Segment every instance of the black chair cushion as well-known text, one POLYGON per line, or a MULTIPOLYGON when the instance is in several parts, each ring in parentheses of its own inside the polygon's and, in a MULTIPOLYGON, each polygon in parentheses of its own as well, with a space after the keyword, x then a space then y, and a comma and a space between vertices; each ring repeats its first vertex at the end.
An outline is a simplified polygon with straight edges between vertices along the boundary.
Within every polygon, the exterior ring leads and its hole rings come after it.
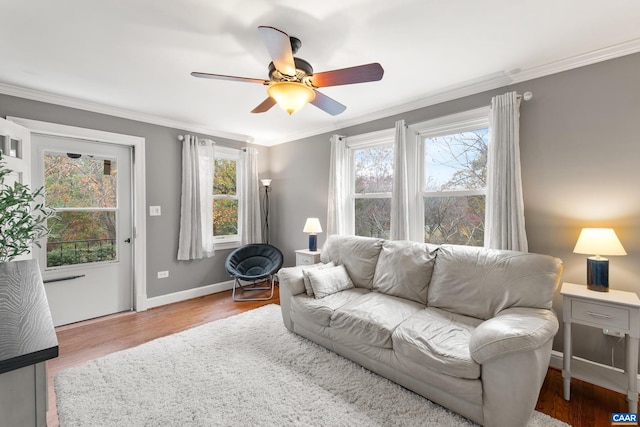
POLYGON ((226 271, 233 277, 248 281, 266 278, 276 273, 281 267, 283 263, 283 253, 277 248, 268 244, 249 244, 236 249, 227 258, 225 264, 226 271))

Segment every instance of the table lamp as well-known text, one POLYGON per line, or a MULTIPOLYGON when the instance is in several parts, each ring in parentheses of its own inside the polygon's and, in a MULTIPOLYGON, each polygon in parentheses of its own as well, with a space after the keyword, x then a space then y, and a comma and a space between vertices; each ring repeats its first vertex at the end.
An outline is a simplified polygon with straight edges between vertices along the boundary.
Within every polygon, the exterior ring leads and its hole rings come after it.
POLYGON ((317 251, 317 233, 321 233, 322 229, 318 218, 307 218, 305 225, 302 232, 309 233, 309 251, 317 251))
POLYGON ((605 292, 609 292, 608 274, 609 260, 600 255, 622 256, 627 254, 617 236, 612 228, 583 228, 580 234, 573 252, 580 254, 589 254, 594 255, 587 258, 587 285, 588 289, 596 291, 605 292))

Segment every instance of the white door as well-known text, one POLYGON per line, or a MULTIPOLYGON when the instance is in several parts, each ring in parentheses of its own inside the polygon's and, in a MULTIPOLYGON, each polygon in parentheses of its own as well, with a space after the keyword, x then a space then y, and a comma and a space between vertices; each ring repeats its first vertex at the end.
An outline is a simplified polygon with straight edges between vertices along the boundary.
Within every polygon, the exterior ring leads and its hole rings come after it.
POLYGON ((45 204, 56 211, 56 217, 49 220, 50 235, 39 250, 35 250, 42 270, 45 287, 54 323, 58 326, 132 309, 132 208, 131 147, 67 137, 62 137, 32 133, 32 153, 33 183, 35 187, 45 186, 45 204))
MULTIPOLYGON (((0 119, 0 151, 2 154, 2 160, 5 164, 7 168, 14 172, 5 177, 5 184, 12 185, 15 181, 30 186, 31 170, 30 131, 25 128, 7 120, 0 119)), ((28 259, 32 258, 32 254, 26 254, 15 258, 15 260, 28 259)))

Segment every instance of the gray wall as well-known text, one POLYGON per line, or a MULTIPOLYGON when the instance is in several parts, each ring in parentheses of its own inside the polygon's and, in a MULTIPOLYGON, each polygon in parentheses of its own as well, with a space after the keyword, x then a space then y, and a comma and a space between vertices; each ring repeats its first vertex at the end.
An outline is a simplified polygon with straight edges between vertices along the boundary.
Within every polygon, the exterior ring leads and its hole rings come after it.
MULTIPOLYGON (((610 279, 612 288, 640 292, 640 200, 636 184, 640 181, 638 132, 635 125, 640 117, 640 92, 637 77, 640 73, 640 53, 413 111, 334 132, 349 136, 393 127, 396 119, 403 118, 410 124, 487 105, 492 96, 512 90, 534 92, 534 98, 521 106, 521 155, 527 232, 531 251, 562 257, 565 267, 563 280, 578 283, 585 283, 586 256, 571 253, 580 230, 584 226, 609 226, 615 228, 629 256, 611 258, 610 279)), ((152 297, 228 280, 223 265, 228 251, 220 251, 212 260, 176 262, 180 191, 180 145, 175 138, 184 131, 4 95, 0 95, 0 116, 15 116, 144 137, 146 142, 147 205, 162 205, 162 217, 147 217, 147 254, 148 296, 152 297), (158 280, 155 273, 160 270, 170 270, 170 278, 158 280)), ((260 147, 260 176, 272 178, 271 209, 271 241, 284 252, 286 265, 294 265, 295 259, 293 250, 307 247, 307 236, 302 230, 306 217, 317 216, 326 228, 327 190, 330 146, 329 133, 268 148, 260 147)), ((574 353, 608 364, 616 339, 590 329, 575 326, 574 353)), ((220 145, 240 147, 242 143, 213 137, 220 145)), ((616 347, 616 366, 622 366, 623 345, 616 347)), ((561 297, 556 295, 553 308, 562 316, 561 297)), ((562 350, 562 330, 554 342, 554 349, 562 350)), ((325 234, 320 234, 319 245, 325 241, 325 234)))
MULTIPOLYGON (((580 228, 590 226, 614 227, 629 256, 610 258, 610 284, 611 288, 640 292, 640 200, 638 186, 640 179, 640 144, 637 124, 640 117, 640 87, 637 77, 640 73, 640 53, 417 110, 380 120, 332 132, 348 136, 394 127, 394 121, 402 117, 409 124, 488 105, 493 95, 515 90, 519 92, 532 91, 535 97, 521 105, 521 155, 526 223, 530 251, 558 256, 564 261, 564 281, 582 283, 586 282, 586 256, 572 253, 580 228)), ((306 217, 317 215, 326 226, 328 172, 330 149, 330 133, 271 147, 271 168, 274 180, 272 240, 285 252, 287 265, 295 263, 293 250, 306 247, 307 238, 302 229, 306 217)), ((610 364, 612 347, 618 340, 591 328, 574 326, 574 354, 610 364)), ((616 366, 623 366, 624 345, 616 346, 616 366)), ((557 293, 553 308, 562 319, 561 296, 557 293)), ((554 341, 554 349, 562 351, 562 329, 554 341)), ((325 236, 320 234, 319 244, 323 244, 325 236)))
MULTIPOLYGON (((177 136, 189 132, 86 111, 18 98, 0 94, 0 117, 13 116, 73 126, 144 137, 146 141, 146 187, 147 205, 160 205, 162 209, 162 217, 149 217, 147 212, 147 297, 154 297, 194 288, 227 281, 229 277, 224 268, 224 262, 230 250, 217 251, 215 257, 203 260, 191 261, 176 261, 179 228, 181 178, 181 143, 177 140, 177 136), (157 279, 157 271, 169 270, 170 276, 165 279, 157 279)), ((270 158, 268 147, 257 147, 259 151, 259 170, 261 175, 268 175, 270 158)), ((248 145, 240 142, 210 136, 220 146, 239 148, 248 145)), ((208 135, 197 135, 203 137, 208 135)))

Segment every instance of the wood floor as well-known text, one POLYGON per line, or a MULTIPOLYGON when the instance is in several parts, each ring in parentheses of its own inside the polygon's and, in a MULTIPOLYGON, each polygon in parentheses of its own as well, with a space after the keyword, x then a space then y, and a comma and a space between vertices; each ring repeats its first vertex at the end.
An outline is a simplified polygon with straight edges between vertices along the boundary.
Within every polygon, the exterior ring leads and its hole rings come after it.
MULTIPOLYGON (((53 377, 61 370, 100 357, 113 352, 136 346, 146 342, 215 320, 253 309, 266 304, 279 302, 277 291, 273 300, 264 302, 233 302, 229 291, 151 309, 145 312, 121 314, 58 328, 56 330, 59 342, 60 357, 47 362, 49 382, 49 410, 47 416, 48 427, 59 427, 53 384, 53 377)), ((623 395, 577 380, 573 380, 571 401, 567 402, 562 397, 562 378, 559 370, 550 367, 541 392, 536 409, 576 427, 587 426, 611 426, 611 412, 627 412, 627 404, 623 395)))

